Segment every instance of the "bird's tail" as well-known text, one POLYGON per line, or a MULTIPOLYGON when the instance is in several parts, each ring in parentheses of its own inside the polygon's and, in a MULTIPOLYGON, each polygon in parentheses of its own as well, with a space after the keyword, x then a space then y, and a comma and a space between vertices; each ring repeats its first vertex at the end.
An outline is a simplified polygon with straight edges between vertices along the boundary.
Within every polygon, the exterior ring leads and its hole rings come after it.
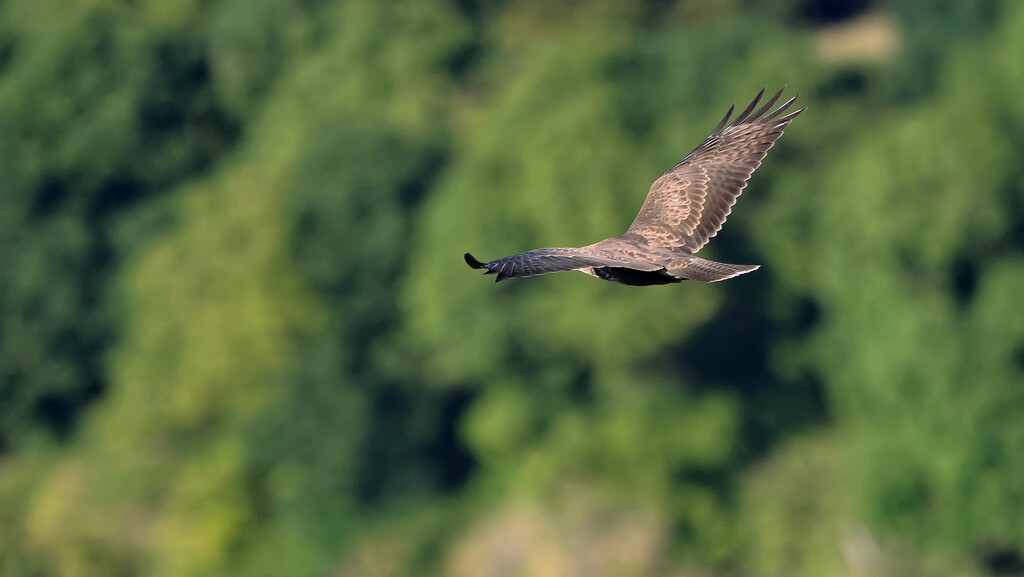
POLYGON ((744 265, 721 263, 711 261, 692 256, 672 263, 666 267, 668 272, 678 278, 708 282, 715 282, 731 278, 758 269, 761 265, 744 265))

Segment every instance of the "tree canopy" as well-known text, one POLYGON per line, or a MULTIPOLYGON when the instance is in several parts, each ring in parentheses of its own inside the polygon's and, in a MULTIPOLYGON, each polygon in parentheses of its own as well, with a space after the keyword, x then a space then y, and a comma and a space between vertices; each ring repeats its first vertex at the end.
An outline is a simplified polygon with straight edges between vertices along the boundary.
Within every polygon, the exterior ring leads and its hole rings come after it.
POLYGON ((1015 157, 1024 146, 1023 5, 1002 2, 746 1, 310 0, 164 2, 0 1, 0 421, 0 574, 14 576, 403 575, 751 575, 1009 575, 1024 568, 1024 443, 1024 167, 1015 157), (633 219, 651 182, 699 143, 732 104, 786 84, 808 106, 756 172, 725 227, 701 256, 764 265, 758 272, 723 283, 628 287, 567 273, 493 285, 465 267, 464 251, 491 258, 542 246, 578 246, 621 233, 633 219))

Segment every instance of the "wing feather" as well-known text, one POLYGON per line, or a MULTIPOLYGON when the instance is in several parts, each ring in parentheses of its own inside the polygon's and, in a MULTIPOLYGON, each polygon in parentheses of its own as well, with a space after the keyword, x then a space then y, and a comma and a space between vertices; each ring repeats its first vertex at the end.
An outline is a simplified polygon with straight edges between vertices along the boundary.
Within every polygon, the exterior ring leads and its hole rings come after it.
POLYGON ((730 123, 733 106, 704 142, 655 182, 629 232, 639 233, 650 242, 675 249, 682 248, 691 254, 695 253, 720 230, 747 181, 788 125, 803 109, 781 116, 796 101, 794 96, 766 115, 780 98, 784 90, 779 91, 758 108, 764 93, 763 88, 750 104, 730 123))
POLYGON ((473 268, 486 270, 485 274, 497 274, 496 283, 509 278, 524 277, 556 272, 584 269, 594 267, 611 267, 630 268, 643 271, 660 270, 664 266, 591 245, 587 247, 577 248, 550 248, 536 249, 485 263, 480 262, 467 252, 465 256, 466 263, 473 268))
POLYGON ((648 241, 662 247, 681 247, 694 233, 699 223, 706 199, 708 175, 703 167, 695 165, 667 173, 653 183, 637 216, 627 232, 639 234, 648 241))

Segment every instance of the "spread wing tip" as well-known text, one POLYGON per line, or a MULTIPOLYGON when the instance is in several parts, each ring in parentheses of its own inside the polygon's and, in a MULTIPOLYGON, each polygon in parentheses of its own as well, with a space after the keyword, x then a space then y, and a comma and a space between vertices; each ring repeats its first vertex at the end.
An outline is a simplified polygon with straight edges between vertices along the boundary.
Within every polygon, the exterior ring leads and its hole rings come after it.
POLYGON ((788 114, 777 120, 775 124, 780 125, 787 124, 807 109, 807 107, 804 107, 788 114))
POLYGON ((495 282, 500 282, 512 276, 511 272, 514 268, 506 272, 504 263, 499 269, 497 266, 488 266, 489 263, 483 263, 478 260, 469 253, 465 253, 464 258, 467 264, 474 269, 486 269, 483 275, 497 275, 495 282))
MULTIPOLYGON (((778 118, 798 99, 799 93, 768 113, 786 90, 786 86, 784 86, 758 109, 754 110, 760 102, 766 90, 763 88, 743 112, 732 122, 727 125, 730 127, 757 122, 768 123, 778 118)), ((790 121, 806 108, 793 113, 788 114, 777 122, 790 121)), ((712 133, 715 134, 725 128, 724 122, 712 133)))
POLYGON ((733 104, 727 112, 724 118, 720 122, 716 128, 712 131, 712 135, 717 135, 727 126, 730 119, 735 109, 735 104, 733 104))
MULTIPOLYGON (((771 109, 784 93, 788 86, 784 86, 761 106, 757 108, 765 94, 767 87, 763 87, 753 100, 736 118, 732 120, 732 115, 735 110, 735 106, 731 107, 725 116, 712 132, 712 136, 719 134, 726 128, 754 122, 768 122, 780 116, 791 105, 797 100, 799 94, 791 98, 769 114, 765 115, 771 109)), ((805 109, 787 115, 785 119, 789 121, 805 109)))
POLYGON ((479 261, 469 253, 467 251, 464 256, 466 262, 471 268, 476 269, 482 269, 486 268, 485 264, 479 261))
POLYGON ((766 88, 764 86, 754 99, 740 115, 733 121, 732 125, 734 126, 742 124, 747 120, 764 95, 766 88))

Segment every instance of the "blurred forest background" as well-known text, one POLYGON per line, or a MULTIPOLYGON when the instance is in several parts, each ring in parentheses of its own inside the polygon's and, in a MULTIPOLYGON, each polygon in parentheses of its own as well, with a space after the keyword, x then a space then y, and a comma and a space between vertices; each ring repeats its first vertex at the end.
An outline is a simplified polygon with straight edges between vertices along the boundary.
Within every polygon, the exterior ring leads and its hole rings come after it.
POLYGON ((349 0, 1 0, 0 7, 0 574, 6 576, 662 576, 1024 576, 1024 2, 944 0, 592 0, 349 0), (786 84, 806 107, 756 174, 708 257, 764 265, 758 272, 724 283, 635 288, 566 273, 495 285, 463 264, 464 251, 489 259, 536 247, 586 244, 624 231, 653 180, 698 144, 734 104, 786 84))

